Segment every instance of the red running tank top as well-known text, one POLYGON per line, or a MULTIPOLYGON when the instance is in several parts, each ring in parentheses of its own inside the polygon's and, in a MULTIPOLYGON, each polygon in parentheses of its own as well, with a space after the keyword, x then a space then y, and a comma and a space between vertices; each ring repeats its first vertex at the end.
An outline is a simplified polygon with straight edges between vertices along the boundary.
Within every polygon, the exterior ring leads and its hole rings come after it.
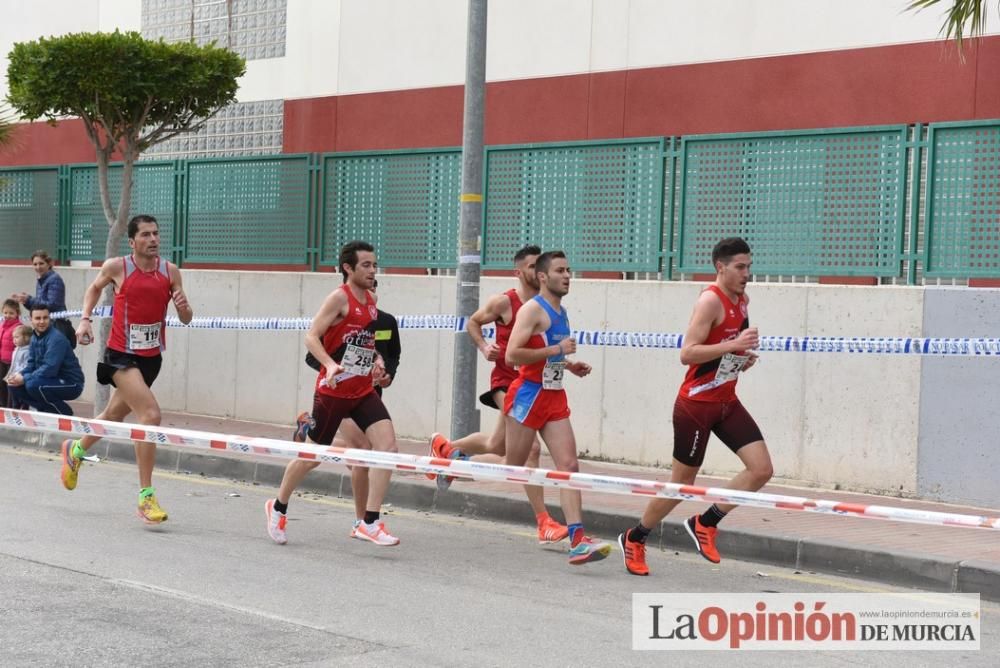
POLYGON ((124 268, 124 278, 114 297, 111 332, 107 348, 143 357, 155 357, 165 351, 165 319, 168 305, 171 300, 171 292, 168 262, 158 257, 156 267, 147 273, 137 267, 133 256, 121 257, 124 268))
MULTIPOLYGON (((744 350, 737 354, 730 353, 704 363, 689 366, 679 392, 679 396, 693 400, 711 402, 727 402, 735 399, 738 376, 747 360, 744 350)), ((713 292, 720 300, 725 310, 725 316, 722 322, 711 329, 703 344, 712 345, 737 338, 740 332, 749 327, 747 300, 746 295, 741 295, 735 305, 716 284, 706 288, 713 292)))
POLYGON ((504 293, 509 299, 511 306, 511 317, 508 323, 502 323, 498 320, 495 324, 496 336, 496 343, 499 349, 499 353, 495 363, 495 369, 511 379, 517 378, 518 372, 509 366, 505 360, 505 356, 511 332, 518 312, 523 304, 518 294, 516 289, 510 289, 504 293))
POLYGON ((374 390, 372 375, 375 353, 375 322, 377 318, 377 308, 371 295, 366 292, 366 300, 363 304, 354 295, 347 284, 341 286, 348 298, 348 312, 344 319, 329 328, 325 333, 322 340, 324 348, 333 359, 345 367, 345 371, 337 376, 337 384, 333 389, 321 383, 327 374, 324 366, 317 376, 315 392, 338 398, 350 399, 362 397, 374 390))

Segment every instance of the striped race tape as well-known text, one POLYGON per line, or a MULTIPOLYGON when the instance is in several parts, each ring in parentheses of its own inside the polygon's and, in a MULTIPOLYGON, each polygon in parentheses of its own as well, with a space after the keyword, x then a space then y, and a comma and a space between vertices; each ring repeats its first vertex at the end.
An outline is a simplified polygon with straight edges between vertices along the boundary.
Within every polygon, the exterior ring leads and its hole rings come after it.
MULTIPOLYGON (((983 356, 1000 357, 1000 338, 845 337, 762 336, 757 350, 764 352, 839 353, 889 354, 923 356, 983 356)), ((683 334, 668 333, 595 330, 574 330, 573 335, 579 345, 660 349, 679 349, 683 342, 683 334)), ((187 326, 171 315, 167 320, 167 326, 197 329, 245 330, 284 330, 305 331, 311 326, 312 318, 246 317, 196 317, 187 326)), ((443 330, 457 332, 465 331, 468 318, 447 314, 398 315, 398 328, 408 330, 443 330)), ((111 307, 103 305, 92 312, 93 317, 110 317, 111 307)), ((65 311, 51 314, 53 318, 64 317, 74 318, 81 316, 81 311, 65 311)), ((484 337, 492 338, 496 335, 494 327, 487 327, 482 329, 484 337)))
POLYGON ((361 466, 411 472, 427 472, 484 481, 495 481, 567 488, 624 495, 692 500, 878 519, 884 519, 921 524, 1000 529, 1000 518, 928 511, 887 506, 855 504, 835 501, 716 488, 710 488, 620 477, 529 468, 464 460, 455 460, 375 451, 322 446, 271 439, 212 433, 163 427, 120 423, 35 412, 0 409, 0 426, 21 430, 74 436, 95 435, 114 440, 143 441, 190 448, 315 461, 322 463, 361 466))

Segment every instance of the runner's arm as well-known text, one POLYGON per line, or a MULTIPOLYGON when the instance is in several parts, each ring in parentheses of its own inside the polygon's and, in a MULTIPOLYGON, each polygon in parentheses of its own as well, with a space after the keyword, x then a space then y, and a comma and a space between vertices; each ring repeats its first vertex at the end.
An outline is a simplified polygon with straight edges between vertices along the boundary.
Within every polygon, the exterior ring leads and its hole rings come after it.
POLYGON ((168 263, 168 271, 170 275, 171 285, 171 296, 174 303, 178 318, 184 325, 189 324, 193 318, 193 310, 189 304, 183 288, 180 269, 171 263, 168 263))
POLYGON ((735 340, 727 341, 711 345, 704 344, 714 324, 722 319, 722 304, 711 291, 706 290, 700 296, 696 304, 683 340, 680 356, 681 363, 687 365, 701 364, 718 358, 727 353, 734 352, 741 349, 734 345, 735 340))
POLYGON ((346 294, 343 290, 337 289, 327 296, 313 320, 309 330, 305 334, 304 340, 307 350, 328 370, 333 367, 340 367, 330 356, 323 346, 322 337, 330 327, 341 319, 348 302, 346 294))
POLYGON ((744 330, 735 338, 712 345, 704 344, 713 326, 723 321, 725 314, 724 306, 712 292, 704 291, 696 304, 680 353, 681 364, 692 365, 699 364, 717 359, 728 353, 742 354, 758 345, 758 336, 757 329, 752 327, 744 330))
POLYGON ((501 294, 492 297, 471 316, 466 326, 466 330, 476 346, 487 361, 495 361, 499 354, 499 347, 494 343, 487 342, 482 335, 482 328, 486 325, 495 322, 500 319, 505 311, 510 308, 510 300, 507 295, 501 294))
POLYGON ((79 344, 87 346, 93 339, 92 324, 91 319, 92 313, 100 298, 103 290, 109 285, 118 283, 122 273, 122 267, 121 258, 109 258, 103 264, 97 276, 85 291, 83 301, 81 319, 76 331, 76 337, 79 344))

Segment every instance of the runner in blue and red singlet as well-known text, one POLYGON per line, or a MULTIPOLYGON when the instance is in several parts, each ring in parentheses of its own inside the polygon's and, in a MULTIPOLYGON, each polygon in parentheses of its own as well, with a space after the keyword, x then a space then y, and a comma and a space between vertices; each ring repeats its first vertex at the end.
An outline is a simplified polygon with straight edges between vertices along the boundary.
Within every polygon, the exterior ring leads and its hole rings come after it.
MULTIPOLYGON (((557 470, 571 472, 579 470, 575 437, 569 418, 570 411, 563 386, 565 371, 582 378, 591 372, 589 364, 567 358, 576 351, 576 341, 572 338, 567 312, 562 306, 562 299, 569 291, 571 273, 567 259, 563 251, 549 251, 540 255, 536 261, 535 271, 539 281, 540 293, 521 307, 511 333, 505 357, 508 364, 519 367, 519 376, 511 385, 505 399, 507 463, 523 467, 534 440, 539 432, 552 457, 557 470)), ((577 565, 604 559, 610 553, 611 544, 585 536, 582 520, 582 499, 578 489, 562 488, 560 492, 561 506, 566 519, 570 543, 569 564, 577 565)))
MULTIPOLYGON (((494 363, 490 378, 490 388, 480 396, 480 402, 489 408, 502 409, 509 386, 518 378, 518 373, 505 359, 509 338, 519 311, 524 303, 538 294, 539 286, 534 264, 542 251, 537 245, 527 245, 514 254, 514 271, 518 286, 493 296, 470 317, 466 329, 470 337, 486 360, 494 363), (482 328, 492 323, 496 329, 495 343, 488 343, 483 337, 482 328)), ((470 458, 476 461, 489 461, 506 463, 506 421, 501 413, 491 433, 477 432, 452 441, 437 433, 432 434, 430 441, 430 456, 442 458, 470 458)), ((543 487, 526 485, 524 489, 536 519, 538 540, 541 545, 555 543, 567 538, 567 528, 550 516, 545 505, 543 487)), ((532 468, 539 467, 540 442, 535 438, 525 465, 532 468)), ((454 479, 452 476, 439 476, 428 474, 429 479, 436 479, 439 489, 446 490, 454 479)))

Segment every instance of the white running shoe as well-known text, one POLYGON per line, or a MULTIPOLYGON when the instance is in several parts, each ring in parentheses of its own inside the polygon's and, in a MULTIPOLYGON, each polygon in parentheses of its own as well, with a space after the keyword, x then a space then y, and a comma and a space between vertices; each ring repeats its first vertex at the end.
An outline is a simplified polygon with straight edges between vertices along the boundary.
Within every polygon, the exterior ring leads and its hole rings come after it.
POLYGON ((287 518, 285 514, 279 512, 274 509, 274 499, 268 499, 265 504, 265 509, 267 520, 267 530, 269 535, 274 542, 280 545, 287 544, 287 539, 285 530, 286 526, 287 518))
POLYGON ((388 533, 383 522, 380 520, 373 524, 360 523, 355 530, 355 537, 372 542, 380 546, 396 546, 400 542, 398 538, 388 533))

